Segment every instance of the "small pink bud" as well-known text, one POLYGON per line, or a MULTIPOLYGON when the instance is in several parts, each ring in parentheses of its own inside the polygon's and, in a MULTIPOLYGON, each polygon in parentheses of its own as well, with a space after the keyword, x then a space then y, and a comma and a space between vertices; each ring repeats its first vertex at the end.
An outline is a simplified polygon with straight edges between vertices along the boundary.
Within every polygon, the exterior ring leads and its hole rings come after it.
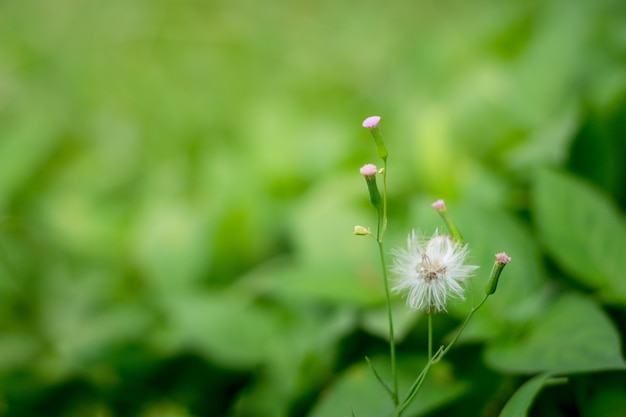
POLYGON ((511 257, 510 257, 504 252, 494 255, 496 256, 496 262, 501 265, 505 265, 507 264, 511 261, 511 257))
POLYGON ((373 164, 367 164, 360 168, 360 173, 367 178, 370 178, 375 176, 377 172, 377 167, 373 164))
POLYGON ((378 116, 370 116, 363 121, 362 126, 368 129, 373 129, 377 127, 379 123, 381 118, 378 116))
POLYGON ((439 212, 445 211, 446 209, 445 203, 444 200, 440 199, 436 201, 430 205, 436 210, 439 212))

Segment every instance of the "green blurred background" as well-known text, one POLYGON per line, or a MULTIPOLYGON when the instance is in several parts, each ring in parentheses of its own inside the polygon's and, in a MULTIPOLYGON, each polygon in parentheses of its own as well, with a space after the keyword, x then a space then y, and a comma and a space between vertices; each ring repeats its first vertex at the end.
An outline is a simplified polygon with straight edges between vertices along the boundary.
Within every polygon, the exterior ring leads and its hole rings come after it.
MULTIPOLYGON (((436 339, 445 340, 480 295, 495 253, 504 250, 513 257, 497 292, 468 328, 462 343, 434 372, 407 416, 497 416, 507 400, 529 376, 542 372, 574 374, 568 384, 543 390, 534 401, 532 416, 617 416, 626 407, 622 344, 626 321, 626 222, 626 6, 622 0, 570 1, 393 1, 111 0, 0 0, 0 416, 259 416, 382 416, 388 413, 388 401, 363 361, 366 354, 385 371, 387 347, 384 299, 375 243, 352 235, 353 225, 374 226, 375 219, 358 167, 376 161, 374 144, 360 121, 378 113, 389 150, 390 221, 386 247, 401 246, 412 227, 430 233, 442 225, 429 203, 443 197, 472 250, 472 263, 482 265, 466 303, 453 304, 450 315, 435 316, 436 339)), ((424 319, 394 299, 403 385, 418 374, 426 349, 424 319)))

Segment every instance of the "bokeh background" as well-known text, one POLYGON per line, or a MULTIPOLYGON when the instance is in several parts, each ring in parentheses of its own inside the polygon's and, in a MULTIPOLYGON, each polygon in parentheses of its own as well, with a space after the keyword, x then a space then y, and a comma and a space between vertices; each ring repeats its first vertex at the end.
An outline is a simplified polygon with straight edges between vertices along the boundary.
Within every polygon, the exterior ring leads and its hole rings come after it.
MULTIPOLYGON (((513 258, 496 293, 470 324, 459 346, 432 373, 407 416, 498 416, 512 394, 532 376, 568 375, 568 381, 539 391, 525 400, 533 416, 618 416, 626 407, 622 340, 626 324, 626 186, 626 6, 622 0, 432 1, 122 0, 1 0, 0 5, 0 416, 125 416, 376 417, 389 414, 389 402, 364 361, 366 354, 388 378, 384 297, 375 242, 351 234, 354 225, 374 226, 375 220, 358 167, 378 160, 370 134, 359 125, 364 118, 377 113, 390 153, 388 170, 390 215, 386 247, 401 246, 412 228, 428 233, 443 226, 429 203, 443 197, 472 250, 472 263, 481 265, 465 303, 452 304, 450 314, 435 316, 435 340, 445 341, 480 296, 496 252, 505 251, 513 258)), ((406 309, 400 296, 394 298, 402 386, 407 387, 425 363, 426 336, 423 315, 406 309)))

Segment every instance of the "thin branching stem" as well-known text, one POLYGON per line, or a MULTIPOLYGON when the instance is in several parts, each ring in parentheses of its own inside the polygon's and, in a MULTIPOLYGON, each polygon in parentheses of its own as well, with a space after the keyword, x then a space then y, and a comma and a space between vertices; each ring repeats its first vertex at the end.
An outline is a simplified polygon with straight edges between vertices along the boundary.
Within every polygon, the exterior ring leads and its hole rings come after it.
POLYGON ((474 314, 485 302, 489 295, 486 295, 480 302, 479 304, 472 308, 470 312, 452 340, 450 342, 447 347, 441 346, 434 355, 431 355, 432 351, 432 315, 429 313, 429 347, 429 361, 414 382, 409 390, 406 398, 393 412, 392 417, 401 417, 402 413, 410 404, 418 392, 431 366, 439 362, 457 341, 474 314))

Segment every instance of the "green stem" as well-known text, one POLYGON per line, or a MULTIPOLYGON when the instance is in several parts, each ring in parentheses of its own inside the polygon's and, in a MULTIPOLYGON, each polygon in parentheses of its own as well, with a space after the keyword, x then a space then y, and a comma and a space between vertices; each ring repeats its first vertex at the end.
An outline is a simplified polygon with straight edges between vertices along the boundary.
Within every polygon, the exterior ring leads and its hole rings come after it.
POLYGON ((429 361, 433 359, 432 352, 432 345, 433 347, 432 338, 433 329, 432 320, 432 314, 428 313, 428 357, 429 361))
POLYGON ((385 259, 384 252, 383 243, 379 241, 378 243, 384 282, 387 310, 389 329, 389 336, 391 369, 393 384, 393 398, 394 406, 398 406, 398 383, 396 367, 395 346, 394 325, 393 327, 391 300, 385 259))
POLYGON ((377 240, 382 271, 386 298, 389 332, 390 355, 393 390, 392 397, 394 405, 396 408, 399 404, 398 391, 398 382, 396 364, 395 339, 392 312, 391 300, 387 270, 384 251, 383 239, 387 226, 387 164, 386 159, 383 159, 383 203, 382 212, 378 210, 377 233, 377 240))
POLYGON ((431 355, 432 351, 432 315, 429 313, 429 360, 425 367, 410 388, 406 398, 393 412, 392 417, 401 417, 401 414, 412 401, 417 394, 431 366, 439 362, 456 342, 474 314, 485 302, 490 295, 486 295, 480 302, 479 304, 472 308, 472 309, 454 337, 448 345, 447 347, 441 346, 434 355, 431 355))
POLYGON ((385 233, 387 228, 387 161, 388 160, 384 159, 383 164, 383 202, 382 225, 382 229, 379 235, 379 241, 382 242, 385 233))
POLYGON ((429 360, 424 368, 414 382, 410 388, 408 392, 407 397, 402 404, 395 409, 391 417, 401 417, 403 412, 410 404, 414 398, 417 394, 422 384, 426 377, 431 366, 435 363, 435 359, 441 354, 443 347, 440 347, 433 357, 429 360))

